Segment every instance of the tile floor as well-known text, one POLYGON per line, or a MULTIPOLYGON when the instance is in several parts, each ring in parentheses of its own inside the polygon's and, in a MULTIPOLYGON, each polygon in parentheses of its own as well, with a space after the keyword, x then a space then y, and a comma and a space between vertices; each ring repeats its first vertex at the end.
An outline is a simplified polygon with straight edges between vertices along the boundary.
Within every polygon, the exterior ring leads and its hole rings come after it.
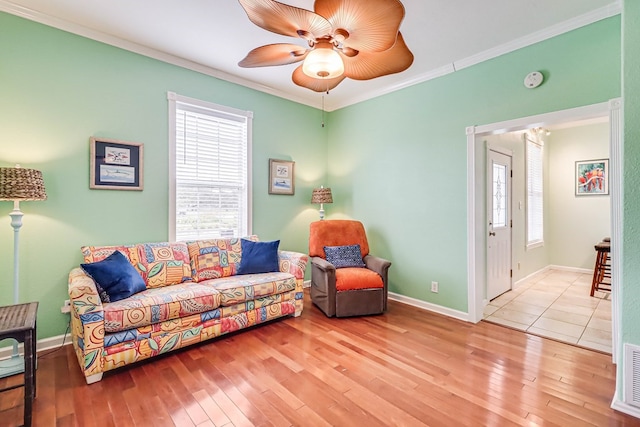
POLYGON ((484 309, 484 320, 529 332, 537 335, 551 338, 604 352, 611 353, 611 298, 609 292, 596 292, 594 297, 589 297, 592 274, 550 269, 532 276, 512 290, 491 301, 484 309))

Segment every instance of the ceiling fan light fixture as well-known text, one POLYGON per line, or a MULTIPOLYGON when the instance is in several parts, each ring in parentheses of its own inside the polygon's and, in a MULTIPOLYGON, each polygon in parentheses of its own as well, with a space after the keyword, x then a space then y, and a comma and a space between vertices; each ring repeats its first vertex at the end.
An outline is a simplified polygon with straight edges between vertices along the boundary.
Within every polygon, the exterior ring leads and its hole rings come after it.
POLYGON ((303 73, 308 76, 314 78, 327 79, 341 76, 344 72, 344 64, 340 55, 337 51, 333 49, 333 44, 329 42, 318 42, 313 50, 308 53, 303 63, 302 68, 303 73))

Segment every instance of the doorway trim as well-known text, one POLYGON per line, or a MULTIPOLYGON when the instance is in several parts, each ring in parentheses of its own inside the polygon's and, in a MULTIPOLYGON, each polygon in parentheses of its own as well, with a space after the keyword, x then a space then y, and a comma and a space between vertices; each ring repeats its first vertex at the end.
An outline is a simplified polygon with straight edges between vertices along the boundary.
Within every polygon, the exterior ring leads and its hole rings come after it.
POLYGON ((484 171, 479 171, 476 162, 476 148, 484 136, 523 130, 534 127, 546 127, 562 123, 608 116, 610 132, 610 186, 611 208, 612 307, 612 356, 615 363, 620 340, 619 333, 619 307, 617 290, 621 281, 622 229, 622 98, 616 98, 606 102, 478 126, 470 126, 466 128, 467 142, 467 261, 468 283, 468 321, 478 323, 483 318, 483 309, 486 304, 486 252, 484 223, 478 209, 482 210, 482 206, 479 202, 478 186, 484 175, 484 171))

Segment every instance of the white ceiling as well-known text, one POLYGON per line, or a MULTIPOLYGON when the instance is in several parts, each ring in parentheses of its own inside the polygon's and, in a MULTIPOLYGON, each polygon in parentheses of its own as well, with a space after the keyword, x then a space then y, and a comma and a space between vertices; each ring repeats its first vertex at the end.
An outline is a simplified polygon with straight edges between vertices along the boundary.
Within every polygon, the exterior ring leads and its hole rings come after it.
MULTIPOLYGON (((320 107, 321 94, 294 85, 290 75, 298 64, 250 69, 241 68, 236 65, 250 50, 264 44, 284 42, 304 45, 303 41, 273 34, 250 23, 238 0, 0 0, 0 10, 135 51, 315 107, 320 107)), ((404 0, 406 15, 400 29, 408 46, 415 56, 414 64, 404 72, 367 81, 345 80, 325 98, 325 108, 329 111, 441 75, 619 13, 621 7, 618 0, 404 0)), ((283 0, 288 4, 313 11, 313 0, 283 0)))

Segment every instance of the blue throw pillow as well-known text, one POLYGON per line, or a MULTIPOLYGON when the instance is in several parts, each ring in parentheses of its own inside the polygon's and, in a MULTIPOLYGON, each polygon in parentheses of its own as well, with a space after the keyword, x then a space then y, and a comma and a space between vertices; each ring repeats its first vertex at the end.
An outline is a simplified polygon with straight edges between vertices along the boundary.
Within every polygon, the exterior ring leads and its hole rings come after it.
POLYGON ((144 281, 140 275, 130 263, 128 259, 118 251, 116 251, 103 260, 93 263, 81 264, 82 269, 97 283, 97 288, 103 290, 108 296, 110 302, 118 301, 145 290, 146 286, 144 281))
POLYGON ((326 260, 336 268, 355 267, 363 268, 365 265, 362 258, 360 245, 356 244, 357 245, 337 246, 325 246, 324 248, 326 260))
POLYGON ((279 261, 278 254, 279 240, 268 242, 255 242, 241 238, 241 243, 242 257, 236 273, 239 275, 246 274, 274 272, 279 272, 279 261))

